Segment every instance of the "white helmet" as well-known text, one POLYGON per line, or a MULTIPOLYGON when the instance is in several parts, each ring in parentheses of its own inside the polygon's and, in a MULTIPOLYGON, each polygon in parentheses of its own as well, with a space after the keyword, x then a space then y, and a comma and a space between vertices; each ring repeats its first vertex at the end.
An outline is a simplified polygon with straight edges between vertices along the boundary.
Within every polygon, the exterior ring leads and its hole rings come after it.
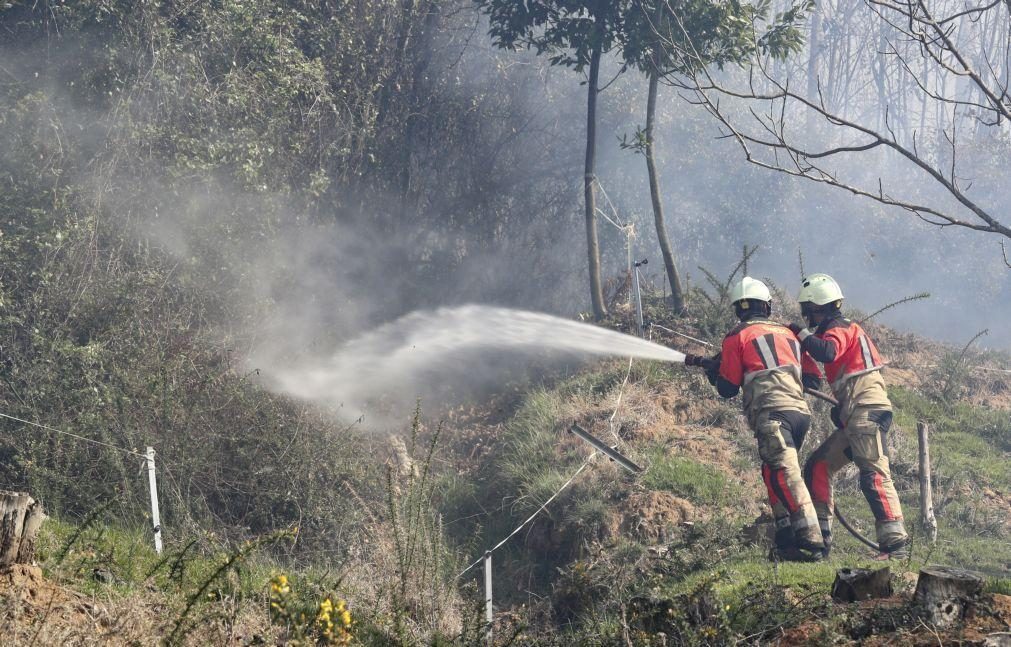
POLYGON ((808 302, 818 305, 826 305, 843 299, 842 291, 838 284, 833 278, 826 274, 816 273, 802 279, 802 287, 797 298, 800 303, 808 302))
POLYGON ((730 299, 733 304, 745 299, 767 302, 771 302, 772 298, 769 288, 762 281, 746 276, 741 281, 734 285, 730 293, 730 299))

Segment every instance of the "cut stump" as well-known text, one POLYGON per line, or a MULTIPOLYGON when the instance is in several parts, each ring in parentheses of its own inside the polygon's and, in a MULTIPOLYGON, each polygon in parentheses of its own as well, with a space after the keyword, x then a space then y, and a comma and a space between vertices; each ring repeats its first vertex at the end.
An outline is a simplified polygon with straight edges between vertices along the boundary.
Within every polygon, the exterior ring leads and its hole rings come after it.
POLYGON ((920 571, 914 598, 925 610, 932 623, 940 627, 946 627, 964 618, 968 606, 980 596, 984 585, 984 578, 982 574, 965 569, 933 565, 922 568, 920 571))
POLYGON ((876 570, 857 568, 844 568, 837 571, 836 579, 832 588, 832 599, 841 602, 853 602, 870 599, 890 597, 893 593, 890 568, 886 567, 876 570))
POLYGON ((46 517, 39 502, 35 501, 28 493, 0 491, 0 568, 6 568, 14 564, 31 564, 34 559, 35 545, 39 529, 46 517))

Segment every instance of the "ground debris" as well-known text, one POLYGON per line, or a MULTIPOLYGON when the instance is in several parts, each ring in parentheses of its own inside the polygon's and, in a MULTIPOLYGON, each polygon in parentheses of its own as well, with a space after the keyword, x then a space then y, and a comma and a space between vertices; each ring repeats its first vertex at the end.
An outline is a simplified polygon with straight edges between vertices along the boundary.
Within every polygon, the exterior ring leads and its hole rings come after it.
POLYGON ((894 592, 891 582, 891 572, 889 566, 875 570, 859 568, 843 568, 837 571, 831 594, 834 601, 841 602, 853 602, 876 598, 887 598, 892 596, 894 592))

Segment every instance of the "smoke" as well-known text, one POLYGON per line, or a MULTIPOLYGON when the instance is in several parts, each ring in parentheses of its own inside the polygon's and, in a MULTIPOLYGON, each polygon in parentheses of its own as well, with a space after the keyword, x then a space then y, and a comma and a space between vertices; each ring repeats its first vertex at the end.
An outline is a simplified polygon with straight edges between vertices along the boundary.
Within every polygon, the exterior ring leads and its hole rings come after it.
MULTIPOLYGON (((174 230, 156 223, 145 231, 174 251, 213 246, 222 269, 246 268, 222 282, 241 325, 234 327, 248 342, 248 366, 259 369, 267 387, 328 406, 353 419, 368 410, 372 421, 401 416, 418 396, 432 404, 477 396, 599 350, 566 345, 581 338, 560 322, 475 306, 454 309, 443 307, 477 302, 551 312, 570 317, 587 306, 584 239, 580 214, 585 88, 570 70, 552 69, 532 54, 496 51, 484 42, 439 42, 433 67, 453 79, 442 88, 447 111, 456 102, 476 102, 471 122, 456 123, 456 134, 475 139, 467 149, 432 141, 418 155, 427 162, 414 178, 419 187, 417 220, 397 221, 397 198, 371 193, 362 211, 333 218, 307 218, 281 197, 265 219, 262 204, 243 210, 270 224, 251 231, 221 218, 222 207, 257 199, 218 186, 198 212, 201 226, 174 230), (441 190, 462 182, 481 189, 478 195, 441 190), (482 216, 466 223, 460 216, 477 212, 482 216), (257 257, 253 271, 242 258, 257 257)), ((720 140, 713 121, 668 89, 662 92, 657 144, 668 223, 680 265, 692 283, 700 283, 699 265, 721 276, 737 263, 744 245, 760 246, 748 270, 795 294, 800 280, 799 254, 803 254, 806 272, 827 272, 840 280, 849 306, 867 312, 911 294, 928 290, 933 299, 901 306, 880 315, 883 323, 958 344, 982 328, 991 327, 990 343, 1011 347, 1011 332, 993 323, 1007 316, 1011 292, 995 241, 971 232, 939 229, 845 193, 750 167, 733 141, 720 140)), ((651 258, 649 282, 660 291, 665 281, 655 240, 644 159, 616 145, 644 122, 646 79, 628 71, 601 95, 598 175, 622 222, 634 222, 633 256, 651 258)), ((627 264, 625 234, 599 219, 605 278, 619 275, 627 264)), ((844 174, 882 176, 891 183, 909 181, 888 156, 854 156, 844 174)), ((602 76, 619 72, 612 60, 602 76)), ((178 200, 168 199, 166 210, 179 209, 178 200)), ((992 193, 1007 185, 999 178, 992 193)))
MULTIPOLYGON (((185 180, 165 178, 164 169, 130 165, 131 151, 122 153, 120 166, 93 179, 97 197, 124 227, 174 260, 199 287, 216 295, 218 309, 206 318, 220 341, 239 348, 250 368, 259 368, 267 387, 337 408, 350 417, 409 406, 418 395, 432 401, 482 392, 543 366, 601 354, 635 355, 639 351, 616 339, 588 338, 586 327, 527 313, 515 315, 491 305, 573 316, 588 306, 581 190, 586 98, 581 76, 529 53, 503 52, 490 47, 482 23, 450 26, 434 39, 426 80, 430 93, 425 122, 417 124, 406 192, 337 179, 312 202, 225 180, 197 169, 185 180)), ((1011 288, 995 237, 925 225, 906 213, 885 210, 870 201, 749 166, 734 143, 721 138, 712 120, 668 88, 661 95, 656 145, 668 225, 678 261, 691 283, 700 283, 699 265, 723 276, 736 264, 744 245, 760 245, 748 271, 794 293, 800 284, 798 253, 803 253, 807 272, 827 272, 840 280, 849 306, 868 312, 910 294, 928 290, 934 298, 889 310, 880 321, 947 341, 963 342, 984 326, 991 329, 990 343, 1011 347, 1011 330, 998 324, 1010 314, 1011 288)), ((660 291, 665 283, 654 231, 644 159, 617 144, 644 123, 647 79, 609 60, 600 76, 617 79, 599 97, 598 176, 622 222, 634 222, 633 256, 651 259, 647 281, 660 291)), ((890 183, 915 184, 889 157, 862 153, 838 170, 856 177, 883 177, 890 183)), ((605 280, 620 275, 627 263, 625 234, 599 220, 605 280)), ((997 205, 1011 188, 1006 171, 981 180, 976 190, 997 205)), ((70 121, 85 123, 102 120, 90 112, 70 121)))
MULTIPOLYGON (((745 245, 760 246, 748 267, 751 275, 768 278, 791 294, 797 294, 801 275, 798 256, 803 254, 806 272, 826 272, 839 280, 847 297, 846 306, 868 313, 911 294, 930 292, 932 299, 907 304, 880 315, 879 322, 958 345, 988 326, 993 333, 985 340, 999 348, 1011 348, 1011 330, 999 324, 1011 313, 1011 271, 1003 265, 999 236, 931 225, 900 209, 887 209, 873 201, 809 181, 771 172, 748 164, 737 142, 722 137, 715 123, 669 88, 661 88, 659 122, 655 141, 668 226, 678 260, 692 282, 705 285, 699 266, 724 277, 740 258, 745 245)), ((602 127, 600 177, 624 216, 637 225, 636 256, 658 260, 644 160, 607 144, 607 138, 632 133, 645 119, 645 79, 631 74, 604 93, 600 112, 607 121, 602 127)), ((894 153, 867 151, 840 160, 831 169, 844 179, 876 187, 880 178, 885 188, 927 204, 946 204, 951 201, 926 174, 916 173, 894 153)), ((974 199, 999 211, 1011 184, 1011 175, 1001 171, 1000 155, 968 138, 957 171, 974 199)), ((623 239, 603 225, 602 234, 611 271, 624 263, 623 239)), ((879 110, 869 96, 848 107, 854 112, 879 110)), ((995 137, 989 146, 1004 151, 1004 166, 1011 153, 1011 142, 995 137)), ((662 265, 651 263, 650 280, 660 290, 662 265)))

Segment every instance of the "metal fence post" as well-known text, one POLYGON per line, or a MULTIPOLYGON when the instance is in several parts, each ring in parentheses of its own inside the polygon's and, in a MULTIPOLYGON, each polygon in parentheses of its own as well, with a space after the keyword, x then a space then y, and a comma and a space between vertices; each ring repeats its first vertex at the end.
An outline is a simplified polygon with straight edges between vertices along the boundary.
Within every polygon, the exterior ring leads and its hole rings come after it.
POLYGON ((151 503, 151 513, 154 535, 154 540, 156 553, 161 554, 163 549, 160 520, 160 516, 157 490, 155 464, 155 451, 153 447, 148 446, 146 449, 146 464, 148 475, 151 503))
POLYGON ((486 641, 490 646, 493 642, 493 611, 492 588, 492 551, 486 551, 484 560, 485 564, 484 574, 485 586, 486 618, 486 641))
POLYGON ((639 267, 647 264, 649 259, 642 259, 644 260, 635 262, 634 267, 634 288, 636 303, 635 302, 637 319, 638 335, 640 338, 644 337, 644 323, 641 296, 640 274, 639 267))

